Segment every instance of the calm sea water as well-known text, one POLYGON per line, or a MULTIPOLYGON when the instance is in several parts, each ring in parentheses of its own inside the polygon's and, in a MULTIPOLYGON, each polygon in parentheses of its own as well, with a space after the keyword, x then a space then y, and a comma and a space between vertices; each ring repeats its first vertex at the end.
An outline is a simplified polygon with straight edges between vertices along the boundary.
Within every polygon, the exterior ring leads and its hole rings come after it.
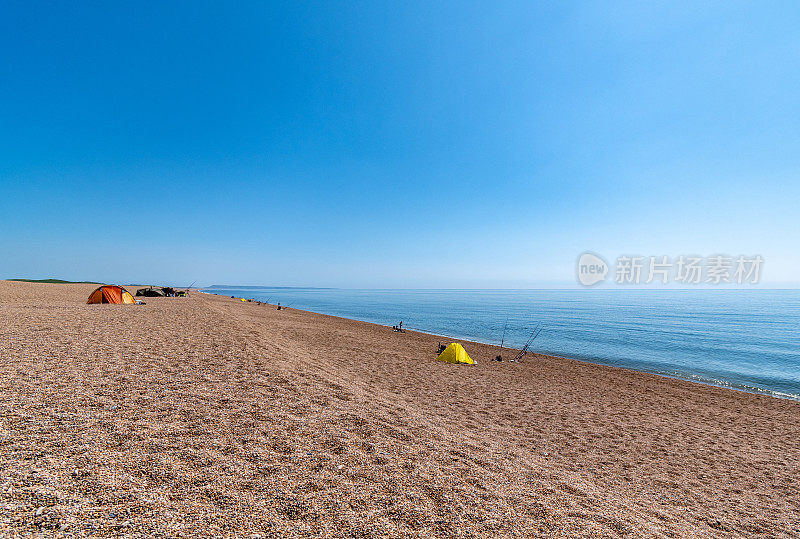
POLYGON ((213 287, 205 290, 222 295, 252 298, 306 310, 393 326, 402 320, 404 327, 464 339, 499 344, 506 324, 505 344, 518 348, 524 345, 537 323, 541 323, 543 330, 530 349, 534 351, 666 375, 706 383, 800 400, 800 290, 372 290, 247 287, 213 287))

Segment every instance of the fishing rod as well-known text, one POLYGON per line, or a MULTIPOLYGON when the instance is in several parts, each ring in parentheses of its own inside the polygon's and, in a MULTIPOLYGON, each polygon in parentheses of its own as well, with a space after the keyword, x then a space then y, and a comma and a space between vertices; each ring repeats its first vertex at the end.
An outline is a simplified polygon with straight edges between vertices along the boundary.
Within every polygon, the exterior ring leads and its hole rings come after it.
POLYGON ((536 329, 535 331, 529 339, 525 346, 529 347, 532 342, 536 339, 541 332, 542 330, 541 324, 538 324, 536 329))
POLYGON ((530 345, 532 344, 542 331, 543 327, 541 323, 538 323, 536 327, 530 336, 526 343, 520 351, 520 353, 515 357, 515 361, 518 361, 525 357, 529 350, 530 345))
POLYGON ((507 328, 508 323, 508 319, 509 317, 507 316, 504 327, 503 332, 501 339, 500 349, 500 353, 496 358, 497 361, 502 361, 502 355, 504 347, 504 340, 507 328))

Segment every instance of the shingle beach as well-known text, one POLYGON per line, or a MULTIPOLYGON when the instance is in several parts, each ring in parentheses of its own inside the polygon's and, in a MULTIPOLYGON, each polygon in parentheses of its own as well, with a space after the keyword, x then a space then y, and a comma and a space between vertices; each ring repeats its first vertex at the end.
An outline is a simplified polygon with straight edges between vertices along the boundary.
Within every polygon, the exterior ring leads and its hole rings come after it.
POLYGON ((555 357, 532 356, 520 363, 490 361, 499 352, 495 346, 463 342, 476 366, 435 362, 437 344, 444 338, 415 332, 397 333, 383 326, 193 292, 190 298, 146 298, 147 305, 85 305, 94 285, 42 284, 1 281, 0 286, 0 536, 261 537, 441 537, 800 536, 800 403, 555 357))

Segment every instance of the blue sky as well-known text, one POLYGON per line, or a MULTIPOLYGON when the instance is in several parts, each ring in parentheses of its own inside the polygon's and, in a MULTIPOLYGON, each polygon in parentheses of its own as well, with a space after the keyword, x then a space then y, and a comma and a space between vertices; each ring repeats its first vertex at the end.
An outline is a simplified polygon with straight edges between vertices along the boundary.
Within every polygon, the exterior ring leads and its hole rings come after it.
POLYGON ((616 255, 762 254, 767 283, 796 283, 800 261, 800 6, 792 2, 586 2, 510 2, 198 3, 5 3, 0 26, 0 249, 0 277, 55 277, 119 282, 220 283, 366 287, 534 287, 574 281, 575 259, 587 249, 613 259, 616 255))

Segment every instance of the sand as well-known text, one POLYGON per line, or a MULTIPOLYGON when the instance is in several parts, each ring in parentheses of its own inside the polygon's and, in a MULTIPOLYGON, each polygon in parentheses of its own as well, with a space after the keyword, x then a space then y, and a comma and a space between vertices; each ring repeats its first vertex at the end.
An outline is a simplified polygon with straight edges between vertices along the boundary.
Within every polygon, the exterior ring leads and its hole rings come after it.
POLYGON ((800 403, 552 357, 535 356, 522 363, 492 362, 497 348, 465 342, 477 367, 434 362, 438 337, 294 310, 283 310, 197 293, 188 298, 148 298, 145 306, 84 305, 92 286, 0 282, 0 535, 257 536, 429 537, 542 536, 753 536, 800 536, 800 403))

